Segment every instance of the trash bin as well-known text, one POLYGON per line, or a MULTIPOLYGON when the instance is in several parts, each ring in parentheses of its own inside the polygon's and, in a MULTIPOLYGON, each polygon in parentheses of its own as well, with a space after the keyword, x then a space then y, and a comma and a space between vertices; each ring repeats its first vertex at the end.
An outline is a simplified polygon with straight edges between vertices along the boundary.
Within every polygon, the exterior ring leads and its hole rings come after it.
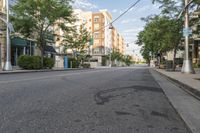
POLYGON ((172 60, 168 60, 167 62, 166 60, 166 71, 172 71, 173 69, 173 61, 172 60))

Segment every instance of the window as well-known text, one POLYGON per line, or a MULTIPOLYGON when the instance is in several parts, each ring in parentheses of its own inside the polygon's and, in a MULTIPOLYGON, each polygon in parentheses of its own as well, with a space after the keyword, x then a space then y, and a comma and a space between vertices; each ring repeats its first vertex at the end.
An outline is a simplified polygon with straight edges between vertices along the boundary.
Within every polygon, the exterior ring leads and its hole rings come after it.
POLYGON ((85 18, 83 18, 83 23, 87 23, 87 19, 85 18))
POLYGON ((99 38, 99 32, 95 32, 94 34, 94 38, 99 38))
POLYGON ((94 18, 94 22, 99 22, 99 16, 95 16, 94 18))
POLYGON ((94 30, 98 30, 100 26, 98 25, 100 24, 94 24, 94 30))

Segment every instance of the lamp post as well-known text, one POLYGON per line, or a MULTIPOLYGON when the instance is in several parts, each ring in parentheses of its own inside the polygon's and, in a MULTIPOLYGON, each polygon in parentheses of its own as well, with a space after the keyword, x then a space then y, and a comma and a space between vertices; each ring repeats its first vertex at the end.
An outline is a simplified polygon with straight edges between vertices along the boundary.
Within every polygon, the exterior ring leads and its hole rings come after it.
POLYGON ((189 57, 189 33, 188 35, 189 29, 189 12, 188 8, 189 4, 192 2, 188 3, 190 2, 187 0, 185 0, 185 33, 186 31, 185 36, 185 55, 182 69, 182 73, 189 73, 187 74, 191 73, 195 73, 193 68, 192 66, 192 62, 190 58, 189 57))
POLYGON ((111 37, 110 41, 110 45, 109 52, 110 54, 109 59, 109 63, 110 61, 109 67, 112 67, 112 47, 111 49, 112 45, 112 32, 113 26, 111 22, 109 26, 110 32, 110 39, 111 37))
POLYGON ((10 32, 9 28, 10 30, 9 26, 10 22, 9 24, 9 0, 6 0, 6 9, 7 15, 6 24, 7 28, 6 33, 6 62, 3 69, 5 71, 12 71, 11 59, 11 55, 9 54, 11 54, 11 50, 10 37, 10 32))

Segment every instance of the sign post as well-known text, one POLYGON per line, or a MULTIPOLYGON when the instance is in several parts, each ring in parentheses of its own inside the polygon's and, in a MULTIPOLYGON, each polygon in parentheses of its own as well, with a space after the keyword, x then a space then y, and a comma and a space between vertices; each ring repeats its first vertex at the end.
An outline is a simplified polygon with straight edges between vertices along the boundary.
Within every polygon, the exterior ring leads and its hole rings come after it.
POLYGON ((64 69, 68 69, 68 57, 66 56, 64 56, 64 69))

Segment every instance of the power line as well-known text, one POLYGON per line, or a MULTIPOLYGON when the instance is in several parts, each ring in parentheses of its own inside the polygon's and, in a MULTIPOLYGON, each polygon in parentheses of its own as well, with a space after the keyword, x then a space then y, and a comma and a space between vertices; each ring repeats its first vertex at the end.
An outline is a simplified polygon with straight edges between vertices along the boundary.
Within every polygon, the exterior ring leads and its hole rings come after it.
POLYGON ((140 2, 142 0, 137 0, 136 2, 131 5, 128 9, 118 16, 118 17, 108 24, 100 29, 93 32, 95 32, 100 31, 105 28, 109 26, 115 22, 123 16, 130 10, 140 2))
POLYGON ((125 11, 115 19, 110 23, 113 23, 123 16, 124 15, 135 6, 142 0, 138 0, 134 3, 125 11))

